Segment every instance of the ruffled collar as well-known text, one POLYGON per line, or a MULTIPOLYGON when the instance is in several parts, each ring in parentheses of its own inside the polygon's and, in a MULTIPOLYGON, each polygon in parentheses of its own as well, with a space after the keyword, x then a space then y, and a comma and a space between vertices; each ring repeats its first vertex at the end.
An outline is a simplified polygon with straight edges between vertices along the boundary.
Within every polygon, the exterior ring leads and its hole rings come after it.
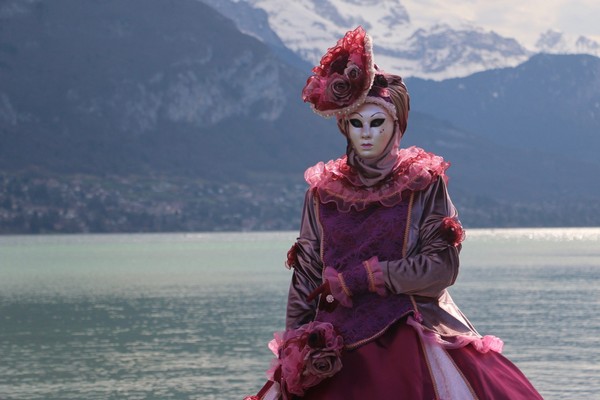
POLYGON ((347 164, 347 156, 326 163, 320 162, 314 166, 307 169, 304 176, 311 189, 316 190, 322 203, 335 202, 339 211, 348 212, 352 208, 360 212, 373 203, 379 203, 384 206, 391 207, 400 203, 407 191, 411 192, 424 190, 440 176, 446 181, 445 171, 451 165, 441 157, 417 147, 413 146, 408 148, 399 150, 397 159, 389 175, 374 186, 364 186, 356 169, 347 164))

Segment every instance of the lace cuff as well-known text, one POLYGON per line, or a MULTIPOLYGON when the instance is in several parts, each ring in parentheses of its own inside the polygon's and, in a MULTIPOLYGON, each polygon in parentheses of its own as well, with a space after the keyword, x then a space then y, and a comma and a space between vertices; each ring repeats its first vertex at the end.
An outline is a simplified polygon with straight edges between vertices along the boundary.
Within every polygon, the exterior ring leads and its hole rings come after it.
POLYGON ((326 267, 323 274, 323 278, 329 282, 331 293, 340 304, 346 307, 352 307, 352 302, 351 297, 355 294, 359 294, 368 291, 376 293, 381 296, 387 295, 383 273, 376 255, 351 269, 342 273, 338 273, 334 268, 326 267))
POLYGON ((368 277, 369 285, 369 291, 374 292, 381 296, 385 296, 387 294, 387 290, 385 286, 384 275, 377 256, 374 256, 369 259, 363 262, 364 269, 365 269, 368 277))
POLYGON ((350 268, 342 273, 339 274, 339 278, 341 286, 344 291, 349 296, 354 296, 352 295, 363 293, 369 290, 370 284, 369 275, 366 268, 364 267, 364 263, 361 263, 350 268))
POLYGON ((344 284, 339 274, 335 269, 330 267, 326 267, 323 274, 323 278, 329 282, 330 289, 333 296, 342 306, 347 307, 352 307, 352 301, 350 297, 351 295, 346 292, 347 288, 343 286, 344 284))

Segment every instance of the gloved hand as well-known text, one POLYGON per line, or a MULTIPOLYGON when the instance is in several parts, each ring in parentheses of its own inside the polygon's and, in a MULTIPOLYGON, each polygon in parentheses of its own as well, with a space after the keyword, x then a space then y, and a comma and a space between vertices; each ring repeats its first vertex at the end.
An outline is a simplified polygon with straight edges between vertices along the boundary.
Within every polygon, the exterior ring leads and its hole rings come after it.
POLYGON ((323 284, 318 287, 312 292, 311 292, 307 298, 307 301, 312 302, 319 294, 321 297, 318 304, 318 308, 329 312, 333 311, 338 305, 340 302, 336 299, 332 293, 329 281, 325 280, 323 284))
POLYGON ((319 303, 319 309, 335 309, 338 303, 345 307, 352 307, 352 296, 371 291, 383 296, 387 294, 382 272, 377 257, 372 258, 345 270, 341 273, 330 267, 326 267, 323 274, 324 283, 309 295, 309 298, 314 299, 317 295, 321 294, 321 300, 319 303))

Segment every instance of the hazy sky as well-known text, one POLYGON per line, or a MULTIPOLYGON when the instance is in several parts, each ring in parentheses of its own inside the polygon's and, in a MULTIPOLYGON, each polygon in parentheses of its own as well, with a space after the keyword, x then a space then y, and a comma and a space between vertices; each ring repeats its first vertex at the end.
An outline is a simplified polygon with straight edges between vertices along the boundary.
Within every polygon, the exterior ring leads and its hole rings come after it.
POLYGON ((600 0, 506 0, 502 1, 482 0, 402 0, 414 23, 437 21, 442 22, 446 19, 454 20, 458 17, 473 23, 487 30, 492 30, 503 36, 517 38, 523 45, 532 46, 542 33, 552 29, 576 36, 583 35, 600 42, 600 0))

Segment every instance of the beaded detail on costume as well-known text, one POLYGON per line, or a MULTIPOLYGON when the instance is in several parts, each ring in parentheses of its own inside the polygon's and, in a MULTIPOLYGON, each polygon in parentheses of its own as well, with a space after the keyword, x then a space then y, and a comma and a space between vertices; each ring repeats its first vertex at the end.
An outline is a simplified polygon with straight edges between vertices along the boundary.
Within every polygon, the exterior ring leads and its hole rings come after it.
POLYGON ((306 170, 304 175, 305 179, 312 189, 316 190, 321 203, 335 203, 339 211, 347 212, 352 208, 358 211, 362 211, 372 204, 377 203, 386 207, 392 207, 400 203, 408 192, 420 191, 425 189, 440 176, 446 181, 445 171, 451 165, 441 157, 417 147, 413 146, 398 151, 398 159, 389 177, 374 186, 364 186, 355 170, 347 164, 347 156, 325 163, 321 162, 306 170))

